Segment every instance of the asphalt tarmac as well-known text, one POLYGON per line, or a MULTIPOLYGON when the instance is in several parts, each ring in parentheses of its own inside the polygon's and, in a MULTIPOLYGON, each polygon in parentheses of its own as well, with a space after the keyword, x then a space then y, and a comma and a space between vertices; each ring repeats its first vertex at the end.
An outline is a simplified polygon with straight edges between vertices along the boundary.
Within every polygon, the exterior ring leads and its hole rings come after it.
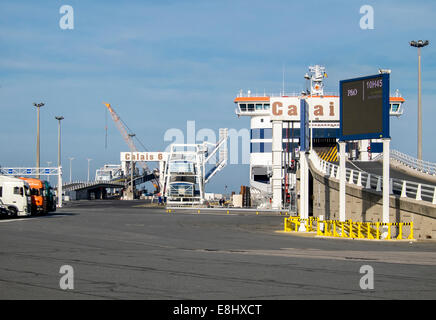
POLYGON ((277 232, 283 230, 283 216, 272 214, 209 212, 167 212, 160 208, 146 208, 143 201, 76 201, 48 216, 0 220, 0 299, 216 299, 290 300, 296 299, 436 299, 436 242, 392 242, 328 239, 277 232), (373 270, 373 283, 369 277, 371 272, 361 270, 373 270))

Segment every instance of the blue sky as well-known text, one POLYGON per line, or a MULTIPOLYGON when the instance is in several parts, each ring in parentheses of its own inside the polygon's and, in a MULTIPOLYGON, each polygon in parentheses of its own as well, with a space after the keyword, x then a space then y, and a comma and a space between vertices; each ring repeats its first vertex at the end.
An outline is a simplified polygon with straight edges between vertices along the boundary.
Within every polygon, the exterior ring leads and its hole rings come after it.
MULTIPOLYGON (((36 114, 32 102, 42 102, 46 104, 41 110, 41 164, 57 160, 57 115, 63 115, 63 166, 69 179, 69 157, 73 156, 73 179, 87 179, 87 158, 95 159, 90 163, 92 172, 103 164, 119 162, 119 152, 129 150, 109 117, 108 149, 105 149, 105 108, 101 102, 110 102, 121 117, 151 151, 163 150, 167 144, 163 139, 166 129, 178 128, 186 132, 186 120, 196 120, 196 129, 225 127, 238 129, 249 127, 249 119, 235 117, 233 100, 240 89, 264 92, 279 92, 282 85, 282 71, 285 66, 286 90, 299 92, 305 84, 303 77, 309 65, 321 64, 327 67, 326 91, 338 91, 338 80, 377 73, 379 67, 391 69, 391 92, 398 88, 406 100, 404 116, 391 119, 392 148, 416 156, 417 124, 417 51, 408 45, 409 40, 429 39, 431 44, 422 51, 423 86, 423 158, 436 163, 436 150, 434 141, 436 112, 436 44, 431 36, 436 34, 436 4, 432 1, 192 1, 17 1, 3 0, 0 4, 0 147, 0 165, 5 166, 35 166, 36 114), (61 30, 59 8, 66 3, 74 8, 74 30, 61 30), (374 7, 374 30, 362 30, 359 26, 361 6, 366 4, 374 7)), ((220 172, 208 188, 212 192, 222 192, 225 185, 237 192, 240 185, 248 183, 248 166, 230 165, 220 172)))

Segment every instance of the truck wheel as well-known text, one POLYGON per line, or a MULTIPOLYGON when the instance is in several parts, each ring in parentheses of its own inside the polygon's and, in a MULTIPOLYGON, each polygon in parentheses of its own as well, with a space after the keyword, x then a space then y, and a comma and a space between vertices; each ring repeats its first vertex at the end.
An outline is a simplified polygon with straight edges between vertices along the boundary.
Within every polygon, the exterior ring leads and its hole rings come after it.
POLYGON ((9 209, 11 217, 15 217, 14 218, 18 216, 18 212, 17 208, 13 207, 9 207, 8 209, 9 209))

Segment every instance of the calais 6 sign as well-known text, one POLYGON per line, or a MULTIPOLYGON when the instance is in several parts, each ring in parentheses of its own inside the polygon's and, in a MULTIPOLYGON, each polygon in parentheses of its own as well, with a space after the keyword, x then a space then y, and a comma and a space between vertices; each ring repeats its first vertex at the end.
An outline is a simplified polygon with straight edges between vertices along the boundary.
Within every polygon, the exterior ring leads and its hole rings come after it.
POLYGON ((389 74, 381 74, 377 75, 340 81, 340 128, 341 140, 354 140, 384 138, 389 138, 389 74))

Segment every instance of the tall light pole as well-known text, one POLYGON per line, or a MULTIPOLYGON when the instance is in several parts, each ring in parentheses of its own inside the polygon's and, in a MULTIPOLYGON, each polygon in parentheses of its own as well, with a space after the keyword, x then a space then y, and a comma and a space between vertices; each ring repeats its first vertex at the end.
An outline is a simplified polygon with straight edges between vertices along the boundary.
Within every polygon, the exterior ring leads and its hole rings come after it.
POLYGON ((409 42, 410 46, 418 48, 418 133, 417 154, 417 158, 422 161, 422 112, 421 89, 421 48, 426 46, 430 43, 429 42, 428 40, 422 41, 424 40, 420 40, 416 41, 413 41, 409 42))
POLYGON ((87 182, 91 181, 90 180, 90 161, 94 159, 87 158, 89 159, 87 159, 88 163, 88 173, 87 182))
POLYGON ((63 116, 56 116, 55 119, 58 120, 58 167, 61 167, 61 120, 65 119, 64 118, 63 116))
POLYGON ((58 190, 57 194, 58 202, 58 207, 62 208, 62 185, 61 166, 61 121, 65 118, 62 116, 56 116, 55 119, 58 120, 58 190))
POLYGON ((33 103, 33 107, 34 105, 37 109, 37 135, 36 154, 36 165, 38 173, 37 172, 36 178, 39 179, 40 177, 39 173, 40 161, 40 107, 44 106, 44 103, 33 103))
POLYGON ((70 183, 72 183, 72 160, 76 159, 73 157, 71 157, 69 158, 70 162, 70 183))
MULTIPOLYGON (((130 167, 131 171, 131 186, 132 200, 134 200, 134 194, 133 177, 133 171, 134 169, 133 162, 134 164, 133 159, 133 153, 131 149, 131 169, 130 167)), ((132 139, 135 135, 136 134, 128 134, 128 136, 132 139)))

